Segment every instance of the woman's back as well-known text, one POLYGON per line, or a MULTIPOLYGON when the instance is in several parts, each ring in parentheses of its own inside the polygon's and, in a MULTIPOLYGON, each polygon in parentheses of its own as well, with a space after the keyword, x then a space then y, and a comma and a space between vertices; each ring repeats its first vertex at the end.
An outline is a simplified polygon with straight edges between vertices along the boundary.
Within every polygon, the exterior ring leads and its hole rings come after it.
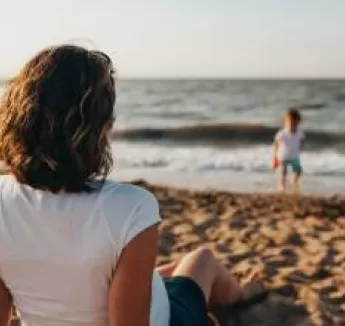
MULTIPOLYGON (((55 194, 18 183, 13 176, 2 176, 0 182, 0 276, 10 290, 16 307, 20 312, 22 318, 27 325, 61 326, 84 325, 103 326, 107 324, 108 316, 108 289, 119 258, 124 247, 137 235, 148 227, 160 221, 157 203, 151 194, 135 186, 123 185, 113 182, 106 182, 100 190, 89 193, 84 192, 73 194, 61 193, 55 194)), ((152 286, 151 325, 167 325, 169 318, 169 306, 165 289, 161 279, 154 273, 152 286)))

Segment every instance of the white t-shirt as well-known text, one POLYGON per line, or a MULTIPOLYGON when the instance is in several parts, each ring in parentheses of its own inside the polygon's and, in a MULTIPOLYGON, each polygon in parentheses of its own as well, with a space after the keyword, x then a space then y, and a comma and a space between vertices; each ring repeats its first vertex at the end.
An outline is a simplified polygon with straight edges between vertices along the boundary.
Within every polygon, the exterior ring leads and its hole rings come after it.
POLYGON ((299 129, 294 133, 286 129, 282 129, 276 134, 275 139, 275 141, 279 144, 278 155, 279 159, 282 160, 299 159, 300 155, 301 142, 304 137, 304 133, 300 130, 299 129))
MULTIPOLYGON (((12 293, 14 304, 17 308, 25 325, 32 326, 106 326, 108 322, 108 288, 123 248, 139 233, 160 221, 159 211, 157 201, 152 194, 136 186, 107 181, 101 190, 90 194, 54 194, 19 184, 13 176, 0 176, 0 277, 12 293)), ((169 304, 166 289, 160 276, 154 272, 152 286, 152 298, 150 320, 150 326, 168 326, 170 314, 169 304)))

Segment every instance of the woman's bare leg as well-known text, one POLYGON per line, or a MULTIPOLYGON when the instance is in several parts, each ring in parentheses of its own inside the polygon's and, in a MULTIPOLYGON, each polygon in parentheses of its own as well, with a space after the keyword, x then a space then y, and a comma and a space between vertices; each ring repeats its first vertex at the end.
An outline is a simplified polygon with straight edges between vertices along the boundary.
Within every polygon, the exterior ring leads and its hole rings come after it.
POLYGON ((186 255, 178 264, 172 275, 175 276, 187 276, 194 280, 201 288, 210 307, 215 307, 227 305, 235 302, 241 299, 244 293, 243 289, 234 276, 216 259, 211 250, 204 248, 200 248, 186 255))

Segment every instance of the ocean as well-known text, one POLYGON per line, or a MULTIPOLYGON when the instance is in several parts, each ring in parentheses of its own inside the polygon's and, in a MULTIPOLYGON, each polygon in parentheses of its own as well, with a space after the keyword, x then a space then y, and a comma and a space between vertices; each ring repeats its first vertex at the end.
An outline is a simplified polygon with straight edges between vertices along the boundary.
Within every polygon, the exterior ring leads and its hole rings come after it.
POLYGON ((259 191, 275 189, 275 178, 270 169, 271 142, 276 131, 280 128, 284 111, 288 107, 293 106, 299 108, 303 116, 302 127, 306 134, 302 160, 305 173, 303 191, 314 193, 345 193, 345 80, 117 80, 116 124, 114 134, 113 148, 115 167, 111 177, 122 179, 133 179, 144 178, 151 181, 195 188, 218 188, 242 191, 259 191))
POLYGON ((275 190, 275 179, 270 167, 271 142, 275 133, 281 126, 284 110, 289 106, 299 107, 303 116, 302 128, 306 131, 306 138, 302 155, 302 160, 305 173, 304 191, 315 193, 334 193, 345 192, 345 80, 153 80, 141 80, 123 81, 119 80, 117 85, 116 126, 113 149, 116 165, 114 176, 129 178, 146 178, 156 182, 170 183, 180 186, 222 188, 242 191, 251 190, 275 190))

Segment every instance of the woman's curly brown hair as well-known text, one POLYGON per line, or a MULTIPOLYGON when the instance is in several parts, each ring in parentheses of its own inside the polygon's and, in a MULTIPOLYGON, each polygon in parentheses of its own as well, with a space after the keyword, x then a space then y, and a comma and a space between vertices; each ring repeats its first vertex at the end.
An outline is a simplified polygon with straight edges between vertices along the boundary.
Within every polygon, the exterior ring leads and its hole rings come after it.
POLYGON ((83 48, 70 45, 64 45, 43 50, 27 63, 17 76, 9 83, 0 105, 0 158, 9 168, 19 182, 38 189, 48 190, 55 193, 61 191, 71 192, 90 191, 101 186, 112 167, 112 158, 107 133, 112 126, 115 97, 114 72, 110 58, 102 52, 87 50, 83 48))

